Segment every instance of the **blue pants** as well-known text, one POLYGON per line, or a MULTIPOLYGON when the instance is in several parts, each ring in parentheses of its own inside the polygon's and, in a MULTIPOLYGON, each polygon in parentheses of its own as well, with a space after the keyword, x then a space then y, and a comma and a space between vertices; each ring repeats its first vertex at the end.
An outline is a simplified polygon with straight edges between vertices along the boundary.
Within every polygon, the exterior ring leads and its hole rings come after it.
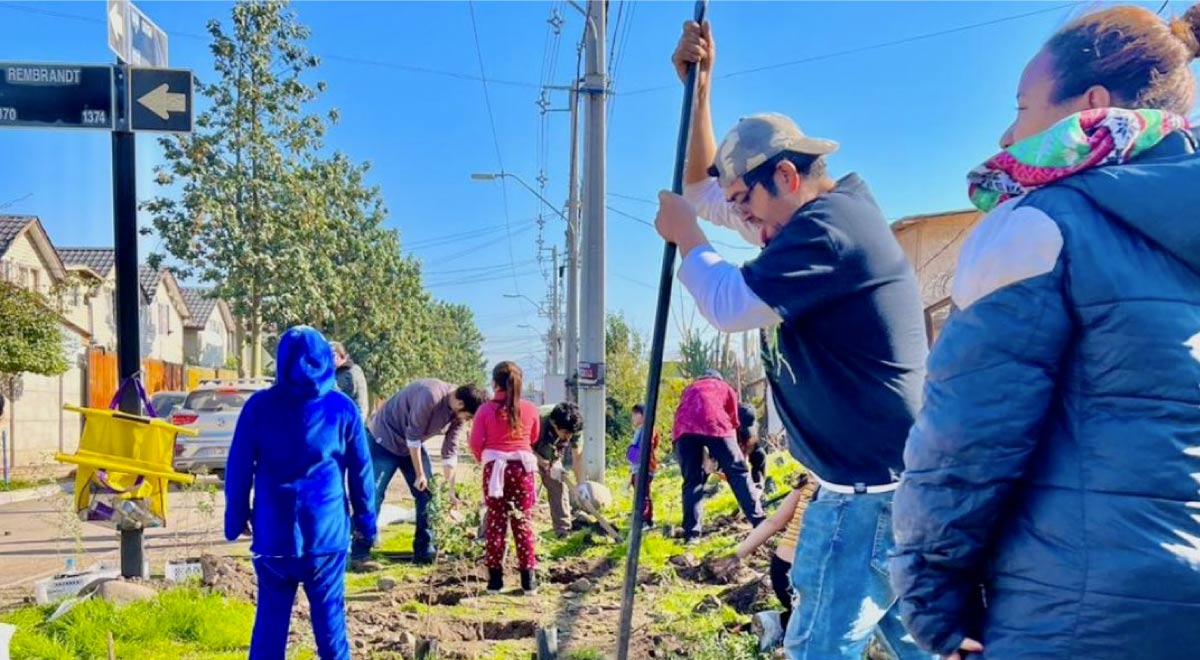
POLYGON ((872 636, 898 660, 935 657, 919 650, 902 625, 889 580, 888 556, 894 545, 892 529, 892 493, 870 494, 840 494, 821 489, 806 510, 791 575, 794 592, 794 608, 786 633, 784 645, 789 660, 861 660, 872 636))
POLYGON ((692 537, 700 534, 703 503, 703 490, 706 479, 703 467, 703 450, 707 448, 711 457, 718 463, 728 482, 742 511, 755 527, 765 519, 758 491, 752 487, 749 467, 735 439, 686 434, 677 439, 675 445, 683 479, 682 493, 683 511, 683 527, 685 536, 692 537))
POLYGON ((285 660, 291 613, 298 586, 303 584, 311 609, 311 621, 320 660, 349 660, 351 656, 346 631, 346 620, 344 600, 344 576, 346 561, 346 552, 298 557, 255 557, 254 562, 258 583, 258 597, 249 660, 285 660))
MULTIPOLYGON (((395 454, 374 440, 370 440, 371 455, 376 481, 376 490, 375 511, 379 512, 389 485, 398 469, 404 478, 415 502, 416 510, 416 526, 413 550, 415 560, 426 561, 432 558, 436 551, 429 523, 429 506, 432 499, 432 492, 434 480, 431 461, 423 446, 420 451, 428 485, 425 491, 419 491, 414 488, 417 473, 409 454, 399 455, 395 454)), ((357 560, 369 557, 370 547, 364 540, 354 539, 351 545, 351 559, 357 560)))

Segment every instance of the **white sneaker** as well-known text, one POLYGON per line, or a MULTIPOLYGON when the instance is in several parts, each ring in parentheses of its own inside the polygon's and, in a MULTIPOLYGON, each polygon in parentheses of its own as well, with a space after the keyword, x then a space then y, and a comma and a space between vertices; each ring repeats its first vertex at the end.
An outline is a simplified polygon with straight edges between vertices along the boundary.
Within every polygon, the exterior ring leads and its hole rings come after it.
POLYGON ((763 611, 754 615, 752 619, 752 629, 759 639, 759 652, 766 652, 776 647, 783 641, 784 633, 781 623, 779 611, 763 611))

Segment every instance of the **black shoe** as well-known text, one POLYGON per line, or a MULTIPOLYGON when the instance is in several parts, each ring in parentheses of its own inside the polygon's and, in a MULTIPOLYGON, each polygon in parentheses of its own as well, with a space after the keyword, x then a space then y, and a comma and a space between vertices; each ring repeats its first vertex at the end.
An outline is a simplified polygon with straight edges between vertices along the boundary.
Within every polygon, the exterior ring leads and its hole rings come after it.
POLYGON ((420 555, 415 555, 413 558, 413 563, 417 565, 431 565, 435 563, 436 559, 436 553, 431 553, 420 555))
POLYGON ((496 594, 500 593, 504 589, 503 571, 502 569, 494 568, 488 568, 488 581, 487 590, 489 593, 496 594))
POLYGON ((531 569, 529 570, 522 570, 520 573, 521 583, 522 589, 525 595, 536 595, 538 592, 538 582, 535 571, 531 569))

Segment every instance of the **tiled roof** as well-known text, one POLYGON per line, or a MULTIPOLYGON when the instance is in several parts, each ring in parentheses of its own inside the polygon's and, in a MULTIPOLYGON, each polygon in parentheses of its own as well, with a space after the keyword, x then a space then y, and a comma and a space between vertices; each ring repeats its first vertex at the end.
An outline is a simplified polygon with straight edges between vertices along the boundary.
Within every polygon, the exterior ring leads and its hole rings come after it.
POLYGON ((191 317, 189 326, 202 328, 206 325, 210 316, 217 306, 218 300, 211 296, 211 289, 188 287, 181 287, 184 300, 191 317))
POLYGON ((147 299, 154 300, 158 284, 162 277, 164 271, 161 269, 154 269, 142 263, 139 267, 139 279, 142 290, 147 299))
POLYGON ((12 216, 0 215, 0 254, 5 253, 16 238, 29 224, 36 219, 32 216, 12 216))
POLYGON ((115 261, 115 251, 111 248, 58 248, 57 251, 66 266, 83 266, 90 269, 102 277, 106 277, 114 267, 115 261))

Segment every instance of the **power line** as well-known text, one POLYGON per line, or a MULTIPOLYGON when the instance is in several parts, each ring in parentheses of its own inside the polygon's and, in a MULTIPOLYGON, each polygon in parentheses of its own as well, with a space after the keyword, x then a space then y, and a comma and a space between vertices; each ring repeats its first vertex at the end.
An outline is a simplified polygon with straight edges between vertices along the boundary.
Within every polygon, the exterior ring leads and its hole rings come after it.
MULTIPOLYGON (((506 171, 504 165, 492 107, 476 19, 473 0, 468 0, 468 6, 474 41, 485 101, 486 108, 492 135, 499 171, 506 171)), ((519 294, 520 290, 515 263, 510 225, 506 178, 501 177, 502 200, 505 220, 510 267, 515 292, 519 294)))
MULTIPOLYGON (((333 54, 323 54, 321 58, 332 61, 370 66, 474 82, 482 82, 484 78, 470 74, 404 63, 352 56, 333 54)), ((53 18, 65 19, 105 25, 106 19, 6 2, 0 2, 0 8, 53 18)), ((540 88, 538 84, 532 82, 497 79, 486 79, 490 84, 526 88, 540 88)), ((211 36, 174 30, 167 30, 171 37, 205 41, 209 41, 211 36)))
MULTIPOLYGON (((715 77, 722 79, 762 72, 876 50, 893 46, 906 44, 975 29, 1023 19, 1072 7, 1075 3, 1068 3, 996 19, 963 25, 956 27, 843 50, 826 53, 790 61, 771 64, 726 73, 715 77)), ((627 96, 678 88, 677 83, 652 87, 621 93, 627 96)))
POLYGON ((607 196, 614 197, 631 201, 657 206, 658 202, 650 199, 639 197, 610 192, 606 192, 607 196))
MULTIPOLYGON (((607 209, 615 213, 619 216, 629 219, 651 228, 655 228, 653 223, 618 209, 610 205, 606 205, 607 209)), ((757 247, 749 245, 737 245, 717 240, 710 239, 709 242, 714 245, 717 245, 731 249, 740 250, 757 250, 757 247)))

